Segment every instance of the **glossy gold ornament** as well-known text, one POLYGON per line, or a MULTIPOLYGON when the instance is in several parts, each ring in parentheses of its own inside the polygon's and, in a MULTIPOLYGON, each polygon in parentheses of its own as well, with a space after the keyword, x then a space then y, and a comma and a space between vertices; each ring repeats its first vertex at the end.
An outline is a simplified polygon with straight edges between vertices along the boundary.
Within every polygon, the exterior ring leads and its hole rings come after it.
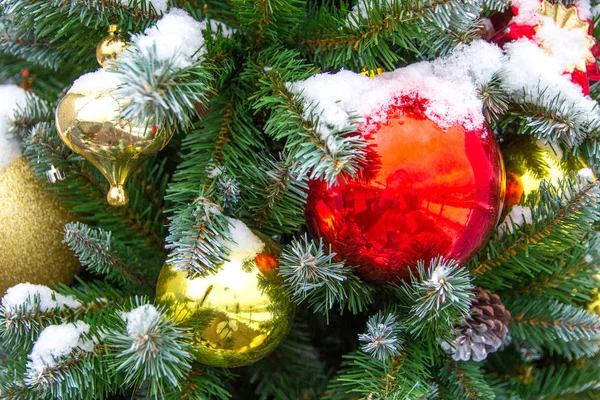
POLYGON ((108 65, 110 60, 115 60, 119 54, 127 48, 127 42, 118 32, 118 26, 114 24, 111 24, 108 29, 109 35, 104 38, 98 45, 96 49, 96 58, 99 64, 104 67, 108 65))
MULTIPOLYGON (((589 28, 588 22, 581 20, 578 15, 577 7, 567 7, 560 2, 553 4, 545 0, 543 0, 539 12, 542 15, 552 18, 556 25, 567 30, 583 30, 586 37, 588 50, 586 58, 580 60, 577 64, 569 65, 565 70, 565 72, 571 73, 576 69, 585 72, 587 63, 595 63, 595 58, 591 50, 595 43, 594 38, 588 34, 589 28)), ((542 48, 549 52, 549 50, 542 44, 542 48)), ((543 27, 544 21, 542 18, 541 24, 543 27)))
POLYGON ((99 90, 91 93, 79 93, 71 91, 61 100, 56 110, 56 124, 59 135, 68 147, 84 157, 100 170, 109 182, 110 189, 107 195, 108 203, 113 206, 122 206, 128 203, 129 198, 124 186, 128 177, 144 160, 160 151, 169 142, 173 135, 173 130, 160 127, 147 121, 136 121, 119 118, 120 111, 128 101, 115 96, 111 90, 99 90))
POLYGON ((38 284, 48 284, 52 282, 69 283, 79 269, 79 263, 66 245, 62 243, 64 224, 72 221, 73 217, 47 192, 35 178, 32 170, 25 157, 19 157, 0 173, 0 298, 9 287, 21 283, 28 282, 38 284))
POLYGON ((293 303, 285 294, 277 275, 279 248, 272 240, 262 235, 257 234, 266 246, 261 253, 250 259, 244 260, 234 254, 229 261, 224 263, 216 274, 189 279, 185 272, 175 271, 168 264, 162 268, 157 287, 157 302, 167 306, 170 315, 175 320, 193 328, 194 335, 193 346, 199 362, 212 366, 233 367, 248 365, 262 358, 275 349, 284 338, 289 330, 293 319, 293 303))
POLYGON ((121 105, 118 99, 108 91, 90 94, 68 93, 60 102, 56 111, 56 122, 58 133, 67 146, 83 156, 101 171, 111 185, 107 197, 108 203, 113 206, 122 206, 128 203, 129 198, 124 186, 128 177, 139 165, 142 161, 160 151, 169 141, 173 135, 173 131, 160 128, 155 125, 146 125, 118 118, 121 105))
MULTIPOLYGON (((560 158, 554 154, 552 150, 548 148, 544 150, 543 161, 548 167, 546 171, 546 175, 543 179, 538 178, 528 171, 522 172, 525 169, 521 166, 512 166, 508 163, 506 173, 507 179, 504 209, 505 213, 509 212, 513 205, 519 202, 522 196, 527 196, 540 188, 542 181, 550 182, 554 187, 559 187, 560 181, 564 180, 566 175, 560 166, 560 158)), ((585 163, 580 159, 581 166, 585 168, 585 163)))

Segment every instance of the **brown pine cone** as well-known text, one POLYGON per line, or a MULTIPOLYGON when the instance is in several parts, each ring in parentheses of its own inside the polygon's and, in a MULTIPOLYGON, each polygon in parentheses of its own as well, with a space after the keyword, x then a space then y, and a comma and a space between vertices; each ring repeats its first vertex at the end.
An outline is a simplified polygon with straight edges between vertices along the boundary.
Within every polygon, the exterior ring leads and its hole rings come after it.
POLYGON ((495 352, 500 347, 507 335, 507 326, 511 319, 510 313, 504 306, 500 300, 498 295, 481 288, 474 288, 475 296, 471 305, 471 315, 467 317, 463 320, 461 325, 457 327, 458 335, 454 341, 453 345, 446 342, 442 343, 442 347, 457 361, 467 361, 471 359, 475 361, 481 361, 485 359, 489 353, 495 352))

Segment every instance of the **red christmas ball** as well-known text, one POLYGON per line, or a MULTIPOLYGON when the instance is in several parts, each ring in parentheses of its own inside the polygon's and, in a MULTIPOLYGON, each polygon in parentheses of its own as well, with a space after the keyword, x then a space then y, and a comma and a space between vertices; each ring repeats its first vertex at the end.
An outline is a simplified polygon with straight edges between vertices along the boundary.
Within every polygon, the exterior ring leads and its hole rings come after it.
POLYGON ((439 255, 464 263, 486 243, 500 218, 504 196, 505 178, 500 151, 494 136, 487 127, 477 130, 467 130, 457 125, 444 130, 424 114, 425 100, 414 99, 408 103, 403 98, 403 106, 390 106, 386 123, 376 124, 367 118, 365 134, 368 141, 366 166, 357 178, 338 181, 337 185, 330 187, 323 181, 311 181, 306 212, 307 225, 313 236, 322 238, 332 249, 340 260, 357 267, 357 273, 366 280, 380 282, 407 279, 419 260, 427 261, 439 255))

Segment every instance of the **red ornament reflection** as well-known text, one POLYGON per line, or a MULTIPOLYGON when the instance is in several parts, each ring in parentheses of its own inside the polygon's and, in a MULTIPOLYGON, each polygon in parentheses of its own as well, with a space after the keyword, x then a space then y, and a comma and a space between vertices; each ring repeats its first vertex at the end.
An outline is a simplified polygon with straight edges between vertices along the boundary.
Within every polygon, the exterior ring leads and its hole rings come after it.
POLYGON ((503 210, 507 212, 511 209, 513 205, 519 203, 524 193, 524 186, 521 177, 513 172, 506 171, 506 191, 503 210))
POLYGON ((306 213, 308 226, 313 236, 322 238, 349 265, 357 266, 357 273, 367 280, 383 282, 409 278, 409 268, 414 268, 419 260, 427 260, 440 255, 465 263, 489 239, 499 219, 504 196, 504 171, 499 149, 493 134, 486 128, 479 131, 465 131, 460 125, 443 130, 423 114, 422 102, 413 100, 411 106, 391 107, 388 122, 377 127, 368 137, 367 165, 360 177, 330 188, 322 181, 311 181, 306 213))

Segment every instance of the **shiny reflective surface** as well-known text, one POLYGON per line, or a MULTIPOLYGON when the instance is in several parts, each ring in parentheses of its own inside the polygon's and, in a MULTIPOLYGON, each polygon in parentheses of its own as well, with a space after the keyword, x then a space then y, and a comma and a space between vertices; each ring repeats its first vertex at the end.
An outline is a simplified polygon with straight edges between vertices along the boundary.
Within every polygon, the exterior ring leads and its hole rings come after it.
POLYGON ((223 264, 221 270, 214 275, 189 279, 184 272, 175 271, 169 266, 163 266, 157 287, 157 301, 167 306, 172 317, 186 326, 192 327, 194 334, 193 346, 199 362, 212 366, 231 367, 247 365, 259 360, 275 349, 284 338, 289 330, 293 319, 293 303, 285 295, 276 274, 277 260, 279 250, 274 242, 261 235, 261 238, 267 246, 263 252, 250 260, 234 259, 223 264))
MULTIPOLYGON (((544 163, 548 166, 545 177, 539 178, 535 176, 522 165, 515 166, 514 170, 507 168, 507 177, 505 207, 505 211, 509 212, 511 207, 519 202, 522 195, 527 196, 533 192, 538 190, 542 181, 546 181, 556 187, 560 187, 560 182, 565 179, 565 172, 561 169, 559 159, 548 150, 546 150, 543 156, 544 163)), ((586 168, 585 162, 579 159, 579 168, 586 168)))
POLYGON ((121 105, 116 98, 107 91, 93 94, 68 93, 60 102, 56 111, 56 121, 58 133, 64 142, 74 151, 82 155, 99 169, 110 183, 111 187, 107 197, 109 204, 116 206, 125 205, 128 201, 128 196, 123 186, 130 173, 144 160, 162 149, 169 141, 173 135, 173 131, 162 129, 154 125, 135 124, 130 121, 117 119, 121 105))
POLYGON ((104 67, 108 65, 110 60, 115 60, 119 54, 127 48, 127 43, 125 39, 117 33, 118 25, 109 25, 109 35, 102 40, 98 45, 96 49, 96 58, 99 64, 104 67))
POLYGON ((408 278, 410 268, 422 259, 427 261, 436 256, 452 257, 463 264, 488 240, 500 216, 504 194, 504 171, 498 146, 492 133, 487 130, 466 132, 459 126, 444 131, 425 117, 405 110, 393 109, 387 124, 380 126, 369 138, 368 163, 361 177, 328 189, 324 182, 311 182, 306 213, 308 227, 315 236, 322 237, 347 264, 358 266, 357 273, 365 279, 382 282, 408 278))
POLYGON ((513 172, 506 170, 506 192, 504 202, 503 211, 505 215, 509 212, 513 205, 519 203, 524 193, 524 186, 520 176, 513 172))

